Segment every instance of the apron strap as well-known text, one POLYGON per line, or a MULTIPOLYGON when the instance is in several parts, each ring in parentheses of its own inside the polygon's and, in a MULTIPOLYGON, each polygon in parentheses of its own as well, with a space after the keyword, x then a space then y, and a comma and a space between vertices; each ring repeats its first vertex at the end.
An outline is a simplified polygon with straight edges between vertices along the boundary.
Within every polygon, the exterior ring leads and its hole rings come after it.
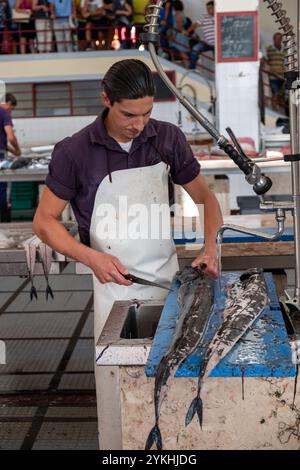
MULTIPOLYGON (((174 184, 171 177, 170 172, 168 175, 168 180, 169 200, 169 205, 172 206, 175 202, 175 197, 174 184)), ((171 167, 170 166, 170 162, 169 164, 168 157, 162 152, 161 152, 157 145, 150 139, 151 144, 156 151, 158 152, 160 156, 162 161, 167 165, 167 168, 171 167)))

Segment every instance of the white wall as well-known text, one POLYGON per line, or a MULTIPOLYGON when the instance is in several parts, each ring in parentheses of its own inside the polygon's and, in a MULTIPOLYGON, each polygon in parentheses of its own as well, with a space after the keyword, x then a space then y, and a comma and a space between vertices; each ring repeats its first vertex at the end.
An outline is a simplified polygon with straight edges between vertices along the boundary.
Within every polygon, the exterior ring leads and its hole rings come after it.
MULTIPOLYGON (((225 130, 229 125, 237 137, 250 137, 254 140, 256 149, 259 150, 260 132, 258 98, 258 79, 259 61, 255 61, 219 62, 216 63, 216 81, 218 126, 221 133, 227 135, 225 130)), ((257 11, 258 5, 258 0, 249 0, 242 6, 240 0, 216 0, 215 4, 217 12, 248 11, 257 11)))
MULTIPOLYGON (((97 116, 92 116, 72 117, 69 116, 65 117, 35 118, 22 118, 14 119, 14 126, 17 137, 22 147, 54 144, 67 136, 70 136, 93 121, 97 116)), ((153 118, 177 124, 178 120, 178 102, 171 102, 155 103, 152 114, 153 118)), ((182 111, 183 130, 190 133, 194 125, 193 120, 184 108, 182 111)))
POLYGON ((82 117, 61 117, 39 118, 22 118, 14 119, 14 128, 21 147, 44 145, 53 144, 61 140, 65 137, 73 134, 94 120, 96 116, 86 116, 82 117))

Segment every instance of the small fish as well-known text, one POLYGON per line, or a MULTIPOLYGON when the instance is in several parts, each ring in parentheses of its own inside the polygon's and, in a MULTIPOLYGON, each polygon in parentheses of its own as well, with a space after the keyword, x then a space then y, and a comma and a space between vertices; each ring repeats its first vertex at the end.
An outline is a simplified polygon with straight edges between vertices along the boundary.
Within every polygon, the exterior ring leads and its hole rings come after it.
POLYGON ((34 269, 36 261, 36 253, 39 240, 36 236, 34 236, 24 242, 24 246, 26 257, 27 266, 28 272, 28 276, 31 282, 30 299, 32 302, 33 297, 38 298, 36 289, 33 282, 34 278, 34 269))
POLYGON ((52 259, 52 248, 43 242, 42 241, 39 245, 39 249, 40 259, 42 264, 44 275, 46 282, 46 290, 45 292, 47 302, 48 300, 49 294, 54 300, 54 295, 49 283, 49 274, 51 269, 52 259))
POLYGON ((202 430, 203 410, 203 405, 201 397, 201 388, 206 378, 217 364, 224 358, 237 342, 246 332, 258 317, 268 303, 268 298, 267 289, 263 275, 263 271, 259 269, 250 269, 241 275, 239 280, 231 286, 228 290, 224 313, 224 321, 215 334, 212 340, 207 347, 203 362, 202 361, 198 384, 197 395, 193 400, 186 415, 185 422, 186 427, 192 420, 196 413, 202 430))
POLYGON ((178 304, 179 314, 174 335, 168 350, 162 358, 158 368, 155 380, 154 398, 155 410, 155 424, 149 434, 145 447, 146 450, 150 450, 155 442, 158 450, 162 450, 162 438, 159 426, 159 420, 161 405, 166 395, 167 389, 167 382, 170 377, 174 377, 177 367, 182 363, 184 359, 196 349, 202 337, 203 332, 207 323, 213 302, 213 281, 204 273, 190 267, 176 274, 176 278, 180 285, 178 293, 178 304))

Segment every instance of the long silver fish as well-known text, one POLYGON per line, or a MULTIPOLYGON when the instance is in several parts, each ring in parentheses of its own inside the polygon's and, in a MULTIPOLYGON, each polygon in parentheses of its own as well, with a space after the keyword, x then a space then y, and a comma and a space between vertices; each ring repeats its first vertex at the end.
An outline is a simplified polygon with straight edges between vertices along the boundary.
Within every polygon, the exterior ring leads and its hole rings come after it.
POLYGON ((41 261, 45 279, 46 283, 46 289, 45 294, 47 302, 48 300, 49 294, 54 299, 54 295, 49 282, 49 276, 51 268, 52 262, 52 252, 53 252, 52 248, 43 242, 39 243, 39 247, 40 261, 41 261))
POLYGON ((25 250, 27 267, 28 273, 28 277, 31 283, 30 298, 31 302, 33 298, 33 297, 38 298, 37 293, 37 291, 34 285, 34 270, 36 262, 36 257, 37 247, 40 241, 36 236, 31 237, 31 238, 26 240, 23 244, 25 250))
POLYGON ((158 450, 162 450, 162 439, 159 427, 159 421, 161 405, 166 395, 167 389, 167 382, 170 377, 174 376, 177 368, 187 356, 191 354, 197 347, 201 338, 206 325, 213 302, 213 281, 206 274, 189 267, 178 273, 176 277, 180 284, 178 295, 178 304, 179 314, 174 335, 171 343, 166 353, 162 358, 159 365, 155 379, 154 399, 155 407, 155 424, 149 434, 145 447, 149 451, 155 442, 158 450))
POLYGON ((224 312, 224 321, 215 334, 208 346, 201 367, 198 383, 197 395, 191 403, 186 416, 185 422, 186 426, 191 422, 195 414, 197 413, 201 429, 202 427, 203 413, 203 405, 201 397, 201 388, 206 378, 212 370, 228 353, 254 322, 268 303, 268 298, 267 289, 262 270, 258 269, 250 269, 241 275, 238 281, 230 286, 227 293, 227 297, 224 312))

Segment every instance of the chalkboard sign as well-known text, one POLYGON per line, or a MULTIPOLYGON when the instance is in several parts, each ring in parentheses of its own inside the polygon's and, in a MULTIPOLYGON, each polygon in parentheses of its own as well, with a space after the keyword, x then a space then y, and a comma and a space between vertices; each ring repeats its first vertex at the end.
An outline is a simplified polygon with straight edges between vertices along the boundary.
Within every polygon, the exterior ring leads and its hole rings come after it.
MULTIPOLYGON (((165 84, 157 72, 153 72, 153 76, 155 87, 155 94, 154 101, 174 101, 177 99, 174 95, 170 90, 165 84)), ((175 83, 175 72, 173 71, 166 71, 167 76, 171 80, 174 85, 175 83)))
POLYGON ((258 46, 257 11, 253 12, 233 12, 219 13, 217 16, 217 24, 218 62, 254 61, 258 60, 258 46))

